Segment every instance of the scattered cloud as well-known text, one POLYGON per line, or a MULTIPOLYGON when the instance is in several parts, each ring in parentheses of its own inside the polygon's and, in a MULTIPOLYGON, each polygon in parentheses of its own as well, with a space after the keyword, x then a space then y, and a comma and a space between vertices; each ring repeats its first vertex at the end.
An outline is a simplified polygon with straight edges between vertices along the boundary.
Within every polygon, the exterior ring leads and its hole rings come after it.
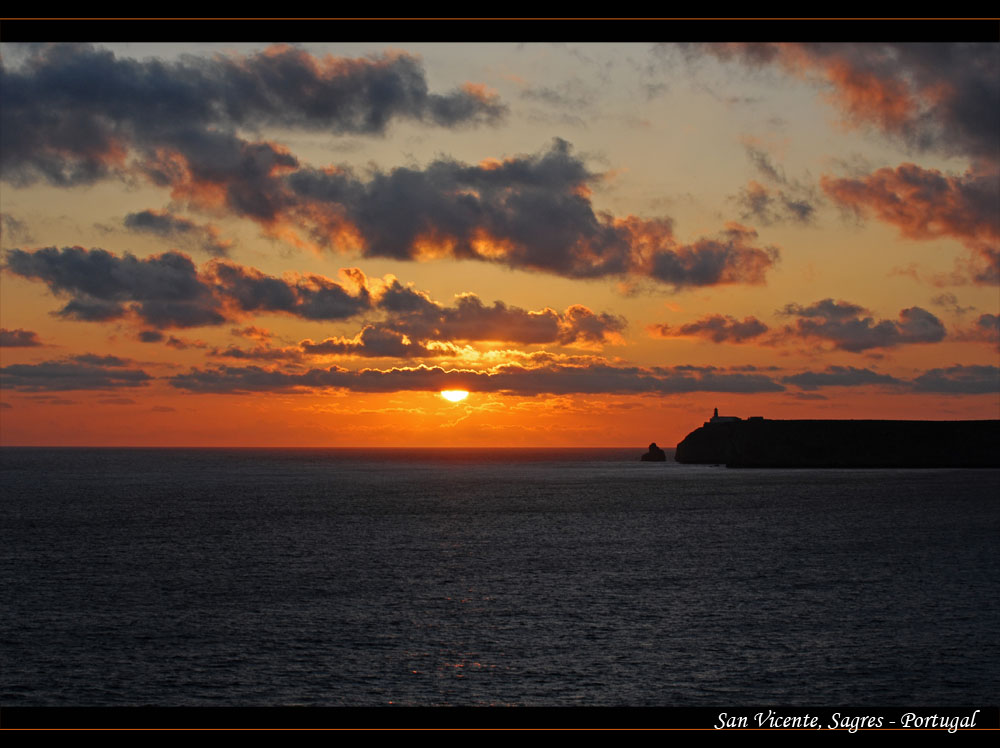
POLYGON ((6 270, 20 276, 44 282, 54 294, 71 297, 69 301, 57 314, 64 317, 88 321, 117 320, 132 312, 150 326, 159 328, 216 325, 226 321, 223 311, 211 288, 199 278, 195 265, 188 256, 175 251, 140 259, 129 253, 119 257, 102 249, 87 250, 81 247, 48 247, 31 252, 17 249, 6 252, 6 270))
POLYGON ((935 315, 919 307, 911 307, 900 312, 898 321, 888 320, 875 320, 866 309, 851 303, 828 298, 804 307, 797 304, 788 304, 779 313, 783 315, 798 317, 793 325, 784 327, 780 335, 832 343, 835 349, 853 352, 860 352, 871 349, 892 347, 912 343, 932 343, 944 340, 946 333, 945 327, 935 315))
POLYGON ((43 345, 36 332, 22 329, 8 330, 0 327, 0 347, 37 347, 43 345))
POLYGON ((251 325, 243 328, 234 328, 230 330, 230 334, 237 337, 241 337, 261 341, 269 340, 272 336, 269 330, 251 325))
POLYGON ((523 100, 540 103, 550 107, 579 113, 591 106, 596 97, 596 91, 579 78, 574 77, 554 86, 526 86, 521 90, 519 95, 523 100))
POLYGON ((962 176, 947 175, 933 169, 925 169, 913 164, 903 164, 895 169, 883 168, 861 178, 836 178, 824 175, 821 179, 821 187, 839 205, 854 211, 860 216, 872 214, 879 220, 896 227, 904 238, 919 240, 950 238, 960 241, 973 252, 977 265, 973 273, 973 280, 978 283, 1000 284, 1000 184, 1000 173, 968 173, 962 176))
POLYGON ((787 178, 783 168, 774 164, 769 154, 760 147, 750 142, 745 142, 744 147, 748 157, 758 174, 767 184, 752 180, 734 198, 742 210, 741 219, 752 220, 768 225, 785 222, 808 224, 813 222, 816 210, 822 201, 815 187, 803 183, 796 179, 787 178))
POLYGON ((216 292, 241 312, 279 312, 311 320, 336 320, 347 319, 371 308, 372 302, 367 286, 361 286, 355 290, 324 276, 309 274, 276 278, 249 267, 219 261, 211 264, 209 272, 215 282, 216 292))
POLYGON ((701 337, 717 343, 728 342, 741 343, 760 338, 769 330, 768 326, 753 316, 746 317, 741 321, 734 317, 726 315, 714 314, 686 324, 672 327, 666 324, 652 325, 649 329, 654 336, 667 338, 684 337, 701 337))
MULTIPOLYGON (((908 163, 849 178, 821 177, 823 191, 837 203, 862 215, 869 213, 899 229, 902 236, 914 239, 949 237, 960 240, 973 252, 976 262, 971 274, 974 283, 1000 283, 1000 162, 996 132, 1000 132, 1000 76, 994 43, 880 43, 847 45, 830 43, 728 43, 697 46, 725 60, 737 60, 752 67, 778 66, 793 75, 809 80, 824 88, 849 125, 873 128, 913 150, 968 157, 973 167, 963 176, 948 175, 908 163)), ((746 215, 765 221, 778 203, 768 190, 757 185, 740 193, 746 215)), ((756 161, 762 172, 779 182, 784 175, 760 158, 756 161)))
POLYGON ((1000 72, 997 65, 995 43, 890 43, 842 44, 824 43, 730 43, 697 45, 701 49, 725 60, 736 60, 753 67, 777 65, 790 74, 815 83, 826 91, 831 102, 844 114, 847 125, 871 127, 918 150, 932 150, 948 155, 962 154, 973 159, 996 162, 998 155, 996 134, 1000 129, 1000 72))
POLYGON ((219 229, 212 225, 201 225, 182 217, 174 215, 166 211, 158 212, 150 210, 145 210, 140 212, 128 214, 124 220, 125 227, 132 231, 152 234, 168 239, 189 250, 199 250, 218 257, 227 256, 234 242, 221 239, 219 229))
POLYGON ((4 179, 20 185, 42 179, 61 186, 92 182, 127 170, 129 155, 157 161, 164 152, 176 153, 188 163, 209 172, 236 154, 251 155, 254 148, 235 135, 237 129, 256 130, 263 127, 284 127, 341 135, 382 135, 394 121, 409 120, 446 128, 499 123, 508 108, 486 88, 469 84, 444 94, 430 93, 421 61, 401 52, 355 59, 315 56, 294 47, 276 46, 251 55, 186 56, 177 62, 128 59, 90 45, 53 44, 26 48, 26 58, 18 65, 0 67, 0 84, 5 94, 0 126, 4 134, 0 155, 4 179))
POLYGON ((945 339, 946 331, 942 322, 933 314, 919 307, 912 307, 901 311, 898 320, 875 320, 869 311, 858 305, 848 302, 825 299, 807 306, 788 304, 777 314, 797 318, 793 324, 773 329, 755 317, 749 316, 742 320, 728 315, 713 314, 685 324, 673 326, 665 324, 652 325, 648 329, 653 336, 666 338, 699 337, 718 343, 740 343, 753 342, 763 345, 780 345, 795 340, 809 340, 831 343, 834 349, 856 353, 879 348, 887 348, 910 343, 934 343, 945 339))
POLYGON ((943 308, 956 315, 960 316, 974 310, 975 306, 963 306, 959 304, 957 296, 952 293, 943 293, 936 296, 931 300, 932 304, 943 308))
POLYGON ((27 392, 117 389, 121 387, 136 387, 146 385, 152 378, 142 370, 127 368, 128 361, 112 356, 98 356, 91 353, 65 359, 34 364, 15 364, 0 368, 0 377, 5 388, 27 392))
POLYGON ((816 207, 815 204, 805 199, 794 199, 783 190, 770 188, 751 179, 745 187, 741 188, 735 199, 742 211, 741 218, 745 220, 754 220, 766 225, 784 222, 809 223, 813 220, 816 207))
POLYGON ((991 343, 1000 346, 1000 314, 985 313, 979 316, 970 326, 956 331, 953 336, 956 340, 991 343))
POLYGON ((0 213, 0 246, 6 247, 18 244, 32 242, 34 240, 26 224, 22 221, 14 217, 7 213, 0 213))

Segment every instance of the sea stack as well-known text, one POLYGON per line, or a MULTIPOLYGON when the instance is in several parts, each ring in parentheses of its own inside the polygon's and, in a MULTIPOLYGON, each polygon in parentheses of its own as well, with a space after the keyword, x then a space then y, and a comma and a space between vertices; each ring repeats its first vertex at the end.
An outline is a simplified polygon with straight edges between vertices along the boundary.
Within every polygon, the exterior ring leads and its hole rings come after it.
POLYGON ((666 454, 655 442, 650 444, 648 452, 642 455, 640 459, 644 461, 666 462, 666 454))

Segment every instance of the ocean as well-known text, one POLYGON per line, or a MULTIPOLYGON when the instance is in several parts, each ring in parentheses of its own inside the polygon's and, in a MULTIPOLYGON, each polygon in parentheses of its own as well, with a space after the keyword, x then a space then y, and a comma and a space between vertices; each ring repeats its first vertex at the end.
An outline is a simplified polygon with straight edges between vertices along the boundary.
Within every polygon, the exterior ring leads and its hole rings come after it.
POLYGON ((1000 470, 743 470, 639 461, 639 449, 510 450, 362 449, 3 449, 0 453, 0 706, 534 706, 953 705, 1000 704, 1000 470))

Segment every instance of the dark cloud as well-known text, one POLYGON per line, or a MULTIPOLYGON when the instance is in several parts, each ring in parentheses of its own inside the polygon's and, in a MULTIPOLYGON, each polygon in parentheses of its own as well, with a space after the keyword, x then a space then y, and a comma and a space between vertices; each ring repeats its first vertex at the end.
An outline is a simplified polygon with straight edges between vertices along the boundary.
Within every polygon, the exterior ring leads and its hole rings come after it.
POLYGON ((141 260, 128 252, 120 258, 102 249, 87 250, 81 247, 50 247, 30 252, 14 248, 6 253, 6 270, 20 276, 45 282, 54 294, 72 297, 57 314, 79 320, 100 321, 119 318, 131 311, 152 327, 189 327, 219 324, 225 319, 210 289, 200 280, 193 262, 185 255, 173 251, 141 260))
POLYGON ((103 367, 123 367, 132 363, 130 360, 111 355, 82 354, 70 358, 73 361, 85 364, 103 367))
POLYGON ((490 340, 532 344, 553 342, 562 337, 567 344, 575 342, 578 329, 571 320, 563 320, 559 314, 549 308, 536 313, 515 307, 508 307, 498 300, 488 307, 475 295, 464 295, 458 298, 454 307, 448 308, 437 305, 433 315, 399 315, 393 321, 398 328, 413 333, 422 338, 433 338, 447 340, 490 340))
POLYGON ((112 52, 87 45, 43 45, 32 49, 20 65, 0 67, 4 104, 0 117, 0 158, 4 179, 22 184, 42 178, 58 186, 92 182, 124 169, 130 149, 152 153, 165 147, 182 153, 193 164, 211 142, 227 151, 240 147, 234 131, 272 126, 297 128, 336 134, 383 134, 394 120, 415 120, 448 128, 500 121, 507 108, 485 88, 469 84, 446 94, 430 93, 419 59, 400 53, 357 59, 318 57, 290 47, 275 47, 249 56, 219 55, 209 58, 186 57, 178 62, 117 58, 112 52))
POLYGON ((915 378, 912 383, 913 389, 919 392, 929 392, 949 394, 988 394, 1000 392, 1000 366, 971 366, 955 365, 947 368, 932 369, 915 378))
POLYGON ((837 349, 853 352, 859 352, 875 348, 883 348, 912 343, 930 343, 942 341, 947 333, 944 326, 935 315, 919 307, 913 307, 900 311, 899 321, 885 320, 875 321, 862 306, 826 298, 807 307, 789 303, 779 314, 798 317, 793 326, 785 326, 782 335, 830 342, 837 349))
POLYGON ((354 295, 344 286, 326 277, 313 274, 304 275, 291 279, 281 279, 265 275, 255 269, 224 262, 215 262, 212 267, 218 292, 235 303, 240 310, 246 312, 281 312, 312 320, 334 320, 347 319, 371 308, 372 302, 368 289, 362 285, 354 295))
POLYGON ((29 392, 115 389, 121 387, 145 386, 152 378, 142 370, 125 368, 128 362, 113 356, 99 356, 88 354, 65 360, 44 362, 37 364, 16 364, 0 368, 0 377, 5 388, 29 392))
POLYGON ((805 390, 814 390, 819 388, 832 386, 841 387, 848 387, 872 385, 889 386, 902 386, 904 382, 889 375, 879 373, 867 368, 861 369, 853 367, 837 366, 828 366, 823 372, 804 372, 797 374, 783 377, 781 381, 786 384, 790 384, 805 390))
POLYGON ((820 318, 839 321, 852 319, 867 311, 864 307, 848 302, 834 300, 829 298, 814 303, 806 307, 796 304, 788 304, 778 313, 810 318, 820 318))
POLYGON ((574 305, 567 308, 560 321, 560 328, 558 342, 563 345, 583 344, 602 345, 608 343, 624 343, 621 334, 628 325, 624 317, 607 313, 595 313, 583 305, 574 305))
MULTIPOLYGON (((54 294, 72 297, 57 314, 81 320, 104 321, 134 314, 143 322, 155 328, 182 328, 222 324, 239 312, 279 312, 316 320, 346 319, 370 308, 371 303, 366 287, 354 295, 342 285, 322 276, 307 275, 287 280, 264 275, 255 269, 224 262, 212 262, 200 273, 190 258, 177 251, 140 259, 126 252, 121 258, 101 249, 62 248, 49 247, 31 252, 18 249, 6 253, 6 270, 20 276, 44 282, 54 294)), ((146 330, 144 342, 154 342, 156 337, 146 330)))
POLYGON ((147 210, 128 214, 124 220, 125 227, 133 231, 149 233, 172 240, 190 249, 197 249, 215 256, 226 256, 232 246, 232 242, 221 239, 217 227, 210 225, 200 225, 188 219, 165 212, 147 210))
POLYGON ((199 209, 215 212, 229 211, 267 223, 273 221, 280 211, 284 210, 287 199, 283 192, 281 175, 294 170, 300 165, 298 161, 285 147, 269 142, 248 143, 234 136, 216 132, 188 131, 177 137, 170 147, 162 148, 140 161, 138 169, 156 185, 170 188, 173 196, 199 209))
POLYGON ((402 333, 380 326, 367 325, 354 339, 340 337, 336 338, 328 338, 322 342, 316 343, 309 339, 301 341, 300 346, 305 353, 312 355, 343 355, 376 358, 412 358, 433 357, 454 354, 454 346, 440 346, 432 349, 419 342, 412 340, 402 333))
POLYGON ((206 344, 199 340, 182 339, 172 335, 167 336, 163 332, 156 330, 143 330, 138 333, 137 338, 140 342, 149 343, 153 343, 162 342, 168 346, 179 350, 183 350, 191 347, 198 348, 207 348, 206 344))
MULTIPOLYGON (((59 249, 52 247, 32 252, 16 249, 6 254, 6 271, 46 283, 54 294, 71 297, 57 314, 82 320, 105 321, 132 315, 153 328, 137 333, 141 342, 163 342, 163 329, 216 325, 250 314, 281 313, 309 320, 345 320, 367 313, 382 313, 386 319, 368 328, 361 343, 341 341, 342 351, 388 350, 393 339, 398 350, 414 355, 441 355, 442 346, 427 348, 427 341, 498 341, 528 344, 555 343, 587 347, 620 341, 626 320, 608 313, 596 313, 581 305, 573 305, 561 314, 551 309, 529 311, 497 301, 488 306, 471 293, 459 297, 454 306, 445 306, 394 279, 381 284, 374 295, 363 272, 353 267, 342 271, 343 283, 316 274, 269 276, 253 268, 215 259, 198 270, 189 257, 175 251, 139 260, 128 252, 120 258, 104 250, 75 247, 59 249), (403 342, 404 336, 422 344, 403 342)), ((250 326, 239 334, 260 339, 268 333, 250 326)), ((179 348, 194 344, 171 336, 166 342, 179 348)))
MULTIPOLYGON (((670 249, 652 252, 648 275, 654 279, 673 286, 677 290, 682 288, 736 283, 757 284, 764 283, 766 273, 778 259, 779 253, 776 247, 757 248, 751 244, 757 240, 757 232, 750 228, 734 223, 729 223, 718 239, 701 239, 690 245, 677 245, 670 249)), ((646 233, 644 229, 637 238, 636 243, 640 246, 646 242, 646 233)))
POLYGON ((840 205, 862 215, 872 214, 879 220, 896 227, 904 238, 920 240, 951 238, 961 242, 972 251, 976 266, 972 274, 974 282, 993 284, 1000 282, 1000 172, 970 173, 960 176, 947 175, 935 170, 922 168, 913 164, 903 164, 895 169, 884 168, 860 178, 838 178, 822 176, 821 185, 825 192, 840 205))
POLYGON ((363 392, 438 391, 445 389, 463 389, 475 392, 490 392, 530 396, 541 394, 566 394, 633 393, 668 394, 707 391, 741 393, 781 391, 785 388, 765 375, 727 372, 710 367, 664 368, 645 369, 603 365, 575 366, 553 364, 530 368, 508 364, 491 371, 453 370, 423 366, 408 368, 349 370, 335 367, 298 372, 267 370, 257 367, 222 367, 207 370, 197 369, 171 378, 171 385, 191 392, 240 393, 259 391, 289 391, 332 388, 363 392))
POLYGON ((493 341, 532 344, 558 343, 566 346, 579 345, 586 347, 618 341, 627 324, 624 318, 606 313, 596 313, 581 305, 572 305, 561 314, 548 308, 535 312, 507 305, 499 300, 487 306, 475 294, 464 294, 458 297, 454 306, 446 307, 432 300, 425 294, 394 281, 384 289, 377 306, 388 314, 384 326, 416 340, 459 341, 493 341))
POLYGON ((9 330, 0 327, 0 347, 37 347, 43 345, 36 332, 22 329, 9 330))
POLYGON ((276 348, 266 345, 259 345, 252 349, 242 349, 231 345, 225 349, 216 348, 210 351, 209 355, 217 357, 233 358, 243 360, 280 361, 294 362, 302 359, 302 351, 297 348, 276 348))
POLYGON ((276 169, 271 152, 263 164, 238 154, 217 169, 207 169, 205 162, 183 165, 169 160, 159 170, 176 195, 196 207, 227 210, 259 222, 268 234, 297 244, 339 250, 359 250, 364 256, 411 260, 446 257, 478 260, 576 278, 591 278, 631 274, 649 277, 678 288, 729 283, 761 283, 778 256, 776 248, 754 246, 757 236, 754 230, 731 223, 717 238, 703 238, 687 245, 675 238, 670 219, 617 218, 593 209, 589 184, 601 178, 572 153, 569 143, 557 139, 547 152, 472 165, 441 158, 422 169, 405 167, 359 176, 347 168, 321 170, 292 164, 276 169))
POLYGON ((921 43, 783 43, 717 44, 701 47, 724 59, 738 59, 751 66, 780 65, 791 74, 815 81, 832 93, 832 99, 852 124, 872 126, 916 149, 937 151, 949 155, 960 154, 997 163, 1000 152, 996 135, 1000 130, 1000 76, 995 43, 921 43))
POLYGON ((449 160, 437 160, 424 169, 397 168, 362 181, 345 171, 333 173, 302 169, 287 179, 296 198, 314 206, 318 212, 347 217, 363 239, 365 255, 410 260, 429 254, 447 254, 460 259, 480 259, 576 277, 595 277, 626 272, 630 264, 630 246, 626 232, 615 227, 609 217, 598 217, 582 189, 594 176, 579 159, 573 156, 566 141, 556 141, 551 149, 543 154, 472 166, 449 160))
POLYGON ((991 332, 994 335, 1000 332, 1000 315, 986 313, 980 316, 976 322, 976 326, 980 329, 991 332))
POLYGON ((300 343, 301 350, 312 355, 344 355, 374 357, 425 358, 457 355, 456 342, 507 342, 527 345, 553 343, 567 346, 594 347, 618 341, 626 323, 623 318, 605 313, 596 314, 582 305, 570 306, 563 315, 549 309, 535 312, 507 306, 498 300, 491 306, 484 305, 474 294, 460 295, 454 307, 445 307, 431 300, 425 295, 401 285, 397 281, 388 286, 378 305, 390 312, 384 322, 367 325, 353 338, 329 338, 319 343, 307 339, 300 343))
POLYGON ((759 337, 768 331, 768 326, 754 317, 746 317, 741 321, 734 317, 716 314, 707 316, 699 320, 674 327, 664 324, 651 326, 650 330, 654 335, 665 338, 680 337, 702 337, 717 343, 727 342, 742 343, 759 337))

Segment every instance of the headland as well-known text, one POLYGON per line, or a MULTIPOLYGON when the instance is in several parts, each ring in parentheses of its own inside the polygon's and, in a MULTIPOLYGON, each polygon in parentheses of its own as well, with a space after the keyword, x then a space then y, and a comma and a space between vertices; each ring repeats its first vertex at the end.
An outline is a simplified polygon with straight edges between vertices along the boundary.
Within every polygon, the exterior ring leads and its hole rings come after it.
POLYGON ((714 417, 688 435, 677 445, 675 460, 681 463, 724 464, 729 467, 896 468, 951 467, 956 468, 1000 467, 1000 420, 945 421, 861 420, 774 420, 757 417, 745 419, 729 416, 719 416, 717 408, 714 417))

